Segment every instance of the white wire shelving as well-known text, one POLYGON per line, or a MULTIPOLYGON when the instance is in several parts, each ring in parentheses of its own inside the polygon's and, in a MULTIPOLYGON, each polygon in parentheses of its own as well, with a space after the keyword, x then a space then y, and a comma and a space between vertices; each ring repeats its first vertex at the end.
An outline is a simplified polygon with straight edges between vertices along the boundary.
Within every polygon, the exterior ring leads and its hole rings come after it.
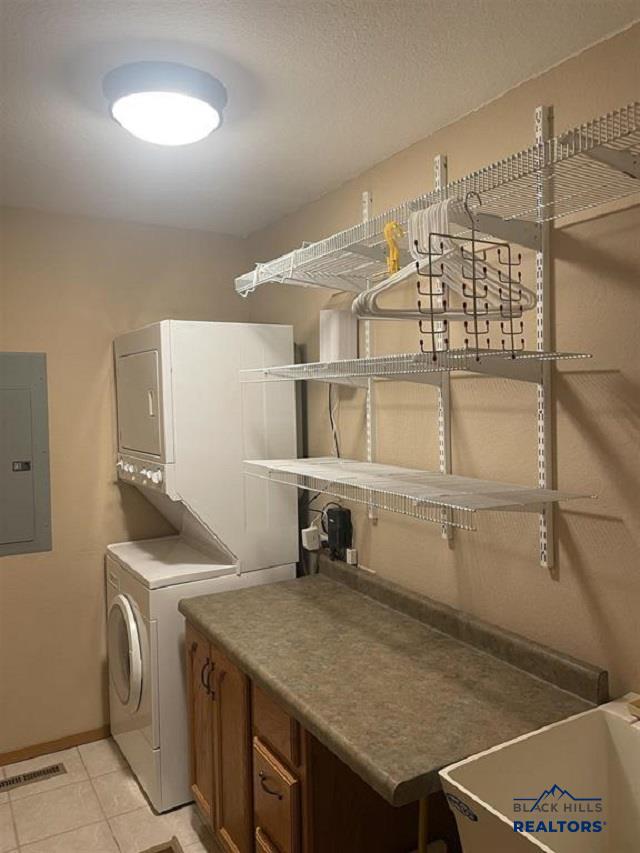
MULTIPOLYGON (((245 297, 265 283, 281 283, 359 293, 388 277, 385 226, 395 221, 406 233, 411 214, 449 199, 447 236, 464 241, 485 237, 535 250, 536 292, 536 350, 519 350, 525 338, 502 340, 512 344, 506 350, 494 349, 487 338, 467 349, 449 349, 429 288, 432 342, 428 352, 420 341, 421 352, 373 356, 345 361, 273 366, 241 372, 241 382, 315 380, 367 388, 367 462, 334 459, 268 460, 246 462, 246 474, 366 505, 374 523, 376 510, 386 510, 439 524, 444 539, 451 540, 454 528, 475 529, 475 513, 482 510, 523 511, 539 514, 539 563, 548 570, 555 562, 554 510, 559 500, 592 497, 553 490, 553 407, 551 402, 552 362, 591 357, 583 353, 553 352, 551 305, 551 222, 640 193, 640 100, 553 137, 551 107, 537 106, 534 116, 535 143, 528 148, 455 181, 447 182, 447 154, 439 154, 434 161, 434 191, 407 201, 376 216, 369 217, 370 196, 366 192, 361 223, 263 264, 236 279, 236 291, 245 297), (498 376, 536 384, 537 487, 532 488, 451 475, 451 434, 450 377, 461 374, 498 376), (439 473, 420 471, 375 463, 369 413, 375 380, 395 380, 428 383, 438 388, 439 473), (479 204, 470 209, 470 193, 479 198, 479 204)), ((399 242, 401 269, 412 261, 405 235, 399 242)))
POLYGON ((365 289, 368 281, 386 275, 384 227, 390 221, 406 224, 411 213, 450 197, 463 201, 470 191, 480 194, 483 206, 476 223, 480 231, 537 249, 540 239, 540 226, 544 223, 640 192, 640 102, 634 102, 472 173, 433 192, 421 195, 330 237, 304 246, 269 262, 257 264, 254 270, 237 278, 235 284, 237 293, 245 296, 267 282, 334 289, 358 293, 365 289), (541 183, 550 191, 541 194, 541 183), (541 196, 549 200, 541 204, 541 196))
POLYGON ((530 488, 524 486, 405 468, 396 466, 329 457, 317 458, 277 460, 249 460, 244 462, 245 474, 357 503, 422 520, 466 530, 475 530, 475 513, 479 511, 513 511, 539 513, 542 506, 565 500, 591 497, 586 495, 548 489, 530 488))
POLYGON ((500 350, 484 350, 477 358, 474 351, 453 349, 434 352, 406 353, 328 362, 284 365, 240 370, 240 382, 251 382, 309 380, 351 385, 365 385, 369 378, 385 380, 423 382, 438 384, 443 373, 462 372, 499 376, 530 382, 541 382, 540 372, 543 363, 561 360, 589 359, 590 354, 563 352, 519 351, 514 354, 500 350))

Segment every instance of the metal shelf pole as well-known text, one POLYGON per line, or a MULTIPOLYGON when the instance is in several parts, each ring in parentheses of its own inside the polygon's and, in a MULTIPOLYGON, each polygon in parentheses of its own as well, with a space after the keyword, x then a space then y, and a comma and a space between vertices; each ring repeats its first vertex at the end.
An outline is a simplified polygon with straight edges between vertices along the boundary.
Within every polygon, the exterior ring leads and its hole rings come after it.
MULTIPOLYGON (((365 407, 366 429, 366 457, 368 462, 373 462, 375 453, 375 437, 374 404, 374 380, 370 376, 367 381, 365 407)), ((362 218, 363 222, 369 221, 372 211, 373 200, 369 190, 362 193, 362 218)), ((365 358, 370 358, 372 354, 372 341, 371 320, 364 320, 364 329, 365 358)), ((377 524, 378 516, 377 510, 370 504, 368 510, 368 517, 373 524, 377 524)), ((367 289, 370 283, 367 282, 367 289)))
MULTIPOLYGON (((551 348, 551 260, 550 255, 551 221, 544 221, 545 212, 553 201, 551 183, 548 179, 548 168, 539 173, 537 189, 537 211, 541 229, 539 250, 536 254, 536 347, 539 352, 551 348)), ((554 489, 553 462, 553 421, 551 364, 545 361, 541 365, 541 382, 537 384, 537 440, 538 486, 542 489, 554 489)), ((539 556, 541 567, 552 568, 554 564, 555 544, 554 505, 548 504, 541 510, 539 522, 539 556)), ((552 135, 553 112, 551 107, 540 106, 535 109, 535 139, 542 153, 544 144, 552 135)))
MULTIPOLYGON (((438 434, 439 456, 439 469, 442 474, 450 474, 452 470, 451 439, 451 387, 450 376, 447 372, 441 375, 441 381, 438 393, 438 434)), ((434 159, 434 189, 438 194, 442 194, 448 184, 448 167, 446 154, 439 154, 434 159)), ((436 349, 445 350, 445 334, 446 328, 442 322, 437 322, 435 326, 436 336, 436 349)), ((448 521, 450 516, 447 514, 442 525, 442 538, 451 541, 453 537, 453 527, 448 521)), ((443 283, 443 295, 436 298, 436 309, 441 308, 443 300, 446 296, 446 289, 443 283)))

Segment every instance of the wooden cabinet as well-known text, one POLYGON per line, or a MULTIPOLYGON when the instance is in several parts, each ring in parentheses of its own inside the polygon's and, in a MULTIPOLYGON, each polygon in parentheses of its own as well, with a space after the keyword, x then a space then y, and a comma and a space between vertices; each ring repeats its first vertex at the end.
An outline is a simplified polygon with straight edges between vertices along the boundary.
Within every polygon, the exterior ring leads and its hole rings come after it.
MULTIPOLYGON (((191 784, 196 804, 213 830, 221 847, 228 853, 409 853, 417 848, 418 803, 395 809, 290 716, 271 695, 257 686, 219 650, 188 624, 186 634, 189 716, 191 727, 191 784)), ((429 798, 429 840, 446 839, 449 853, 461 853, 454 821, 441 792, 429 798)))
POLYGON ((306 759, 308 765, 309 789, 306 804, 312 829, 312 849, 318 853, 341 853, 345 851, 361 851, 365 853, 408 853, 417 849, 418 803, 400 807, 393 807, 368 785, 352 770, 316 739, 310 736, 307 740, 306 759))
POLYGON ((190 727, 190 748, 191 788, 197 805, 210 826, 214 826, 213 765, 213 706, 210 690, 210 680, 212 663, 209 642, 188 623, 186 628, 187 678, 190 727))
POLYGON ((249 679, 218 650, 212 648, 213 675, 212 680, 214 715, 213 729, 214 757, 215 827, 219 839, 230 853, 250 853, 253 849, 253 835, 251 781, 249 687, 249 679))
POLYGON ((191 758, 191 785, 195 801, 205 820, 214 831, 220 844, 229 853, 252 853, 254 848, 251 785, 249 679, 188 623, 186 641, 191 758))

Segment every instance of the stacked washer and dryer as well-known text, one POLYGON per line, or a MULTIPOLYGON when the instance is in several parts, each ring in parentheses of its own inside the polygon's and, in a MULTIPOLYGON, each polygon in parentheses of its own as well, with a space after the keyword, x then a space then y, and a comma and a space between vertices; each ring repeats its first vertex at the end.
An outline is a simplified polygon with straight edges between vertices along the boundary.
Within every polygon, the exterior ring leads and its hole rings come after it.
POLYGON ((191 801, 184 649, 184 621, 177 609, 179 599, 294 578, 298 551, 296 490, 264 480, 243 477, 242 460, 254 458, 290 458, 297 454, 294 383, 240 383, 238 370, 293 362, 292 330, 290 326, 166 320, 116 338, 115 345, 118 434, 117 478, 139 489, 178 531, 174 536, 108 545, 106 562, 109 681, 111 732, 157 812, 191 801))

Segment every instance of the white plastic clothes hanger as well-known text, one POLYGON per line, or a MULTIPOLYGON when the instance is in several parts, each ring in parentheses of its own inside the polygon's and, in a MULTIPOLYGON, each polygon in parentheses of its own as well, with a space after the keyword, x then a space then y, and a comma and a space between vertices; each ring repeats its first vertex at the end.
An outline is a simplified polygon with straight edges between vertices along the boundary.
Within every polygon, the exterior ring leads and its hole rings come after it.
MULTIPOLYGON (((459 204, 458 200, 448 199, 411 214, 408 223, 409 249, 414 261, 355 298, 351 308, 357 316, 364 319, 423 320, 429 315, 418 309, 397 309, 380 307, 378 300, 382 294, 418 276, 429 281, 428 271, 431 264, 431 282, 459 294, 463 301, 463 307, 438 310, 437 320, 468 321, 470 314, 464 303, 470 299, 470 280, 473 276, 474 264, 478 283, 475 295, 476 305, 481 302, 483 320, 504 320, 535 308, 536 295, 518 282, 510 283, 516 286, 517 298, 509 299, 509 276, 488 263, 478 250, 487 247, 480 243, 473 257, 465 241, 451 238, 450 212, 453 206, 459 204), (505 316, 505 302, 509 305, 505 316), (429 248, 433 254, 429 258, 429 248)), ((471 192, 463 204, 471 221, 472 213, 468 205, 470 196, 480 197, 471 192)))

